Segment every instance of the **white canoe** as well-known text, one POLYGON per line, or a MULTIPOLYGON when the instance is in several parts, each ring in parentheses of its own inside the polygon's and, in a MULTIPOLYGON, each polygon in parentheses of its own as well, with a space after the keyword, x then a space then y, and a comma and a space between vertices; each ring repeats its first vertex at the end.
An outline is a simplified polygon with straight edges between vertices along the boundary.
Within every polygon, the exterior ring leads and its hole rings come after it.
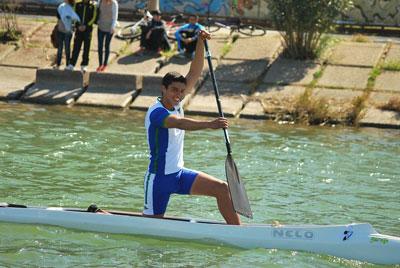
POLYGON ((0 203, 0 222, 7 222, 33 224, 42 224, 59 226, 81 230, 121 234, 129 234, 197 241, 205 243, 222 244, 245 248, 262 248, 304 251, 330 255, 348 259, 356 260, 379 264, 400 264, 400 238, 377 233, 369 223, 341 225, 283 225, 277 226, 262 224, 248 224, 240 226, 229 225, 219 222, 175 218, 159 219, 144 217, 136 213, 108 211, 112 214, 91 213, 81 209, 76 209, 53 207, 44 208, 9 205, 5 203, 0 203))

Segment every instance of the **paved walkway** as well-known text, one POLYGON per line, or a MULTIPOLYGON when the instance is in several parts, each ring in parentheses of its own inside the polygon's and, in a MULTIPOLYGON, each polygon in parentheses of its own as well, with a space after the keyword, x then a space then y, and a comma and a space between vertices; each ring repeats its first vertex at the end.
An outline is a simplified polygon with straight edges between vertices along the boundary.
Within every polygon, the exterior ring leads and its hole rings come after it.
MULTIPOLYGON (((400 63, 400 45, 381 37, 366 43, 354 42, 349 37, 334 46, 330 55, 325 61, 301 61, 285 59, 281 56, 282 48, 280 33, 270 31, 263 37, 233 36, 221 31, 210 42, 215 72, 220 91, 223 110, 227 116, 259 119, 292 120, 305 96, 309 103, 321 107, 326 118, 333 122, 357 122, 362 126, 368 126, 400 128, 400 112, 383 110, 389 101, 400 100, 400 71, 384 70, 385 63, 400 63)), ((23 40, 16 44, 0 44, 0 99, 5 101, 16 99, 46 103, 55 101, 54 95, 47 93, 40 97, 39 90, 49 90, 58 96, 69 96, 68 101, 63 98, 57 99, 56 103, 121 107, 144 111, 154 101, 160 90, 159 83, 164 74, 173 70, 186 74, 190 65, 190 59, 182 59, 176 56, 169 58, 152 55, 138 56, 134 53, 139 47, 138 41, 130 43, 113 38, 111 48, 110 63, 105 74, 93 73, 98 66, 97 51, 97 33, 94 29, 90 57, 89 73, 77 84, 66 81, 43 82, 43 75, 68 80, 68 73, 61 75, 62 71, 54 71, 49 68, 54 64, 56 51, 50 44, 49 36, 55 22, 53 18, 36 20, 32 17, 20 16, 20 24, 23 34, 23 40), (48 68, 43 71, 41 78, 35 75, 38 68, 48 68), (48 83, 54 83, 54 88, 49 88, 48 83)), ((186 97, 184 103, 187 113, 214 116, 218 114, 212 84, 206 67, 202 78, 186 97)))

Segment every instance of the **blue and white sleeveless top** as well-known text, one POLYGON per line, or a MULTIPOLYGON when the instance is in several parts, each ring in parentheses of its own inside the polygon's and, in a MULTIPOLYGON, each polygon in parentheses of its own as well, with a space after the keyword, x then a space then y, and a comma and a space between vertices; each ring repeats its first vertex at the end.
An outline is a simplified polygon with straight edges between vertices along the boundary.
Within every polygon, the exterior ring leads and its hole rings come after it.
POLYGON ((180 104, 175 107, 173 111, 166 109, 158 99, 156 103, 148 109, 145 119, 145 125, 150 153, 150 162, 148 170, 150 173, 164 175, 175 173, 182 169, 184 164, 183 157, 184 130, 173 128, 164 128, 164 120, 170 115, 175 115, 179 117, 183 117, 184 113, 180 104))

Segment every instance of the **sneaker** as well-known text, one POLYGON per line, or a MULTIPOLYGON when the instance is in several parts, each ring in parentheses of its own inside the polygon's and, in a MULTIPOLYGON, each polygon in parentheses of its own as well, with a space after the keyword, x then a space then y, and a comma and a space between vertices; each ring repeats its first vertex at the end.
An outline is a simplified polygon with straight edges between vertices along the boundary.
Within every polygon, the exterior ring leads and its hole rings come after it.
POLYGON ((100 65, 96 70, 96 72, 101 72, 103 67, 103 65, 100 65))
POLYGON ((134 55, 138 56, 142 56, 145 55, 146 51, 145 48, 140 48, 139 50, 134 53, 134 55))
POLYGON ((182 58, 186 58, 186 53, 184 51, 180 51, 177 55, 177 57, 182 58))
POLYGON ((60 69, 60 65, 54 65, 53 68, 55 70, 59 70, 60 69))
POLYGON ((84 65, 81 66, 81 71, 83 72, 87 72, 88 67, 84 65))
POLYGON ((64 68, 66 69, 64 70, 73 71, 74 70, 74 66, 71 64, 70 64, 64 68))
POLYGON ((107 66, 108 65, 102 65, 100 71, 103 72, 106 70, 107 66))

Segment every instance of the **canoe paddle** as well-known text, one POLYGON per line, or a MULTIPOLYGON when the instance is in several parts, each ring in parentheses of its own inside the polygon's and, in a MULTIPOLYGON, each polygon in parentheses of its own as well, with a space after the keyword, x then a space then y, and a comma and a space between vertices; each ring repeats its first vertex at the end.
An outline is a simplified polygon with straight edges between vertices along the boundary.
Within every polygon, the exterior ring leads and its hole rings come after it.
MULTIPOLYGON (((233 159, 232 154, 229 137, 227 129, 223 129, 226 144, 227 152, 227 157, 225 162, 225 166, 226 176, 231 197, 234 209, 237 213, 249 218, 253 217, 246 191, 243 183, 241 179, 236 165, 233 159)), ((208 45, 207 40, 204 40, 207 61, 208 61, 209 70, 212 81, 217 104, 218 109, 220 117, 224 117, 220 100, 219 92, 212 64, 211 55, 208 45)))

